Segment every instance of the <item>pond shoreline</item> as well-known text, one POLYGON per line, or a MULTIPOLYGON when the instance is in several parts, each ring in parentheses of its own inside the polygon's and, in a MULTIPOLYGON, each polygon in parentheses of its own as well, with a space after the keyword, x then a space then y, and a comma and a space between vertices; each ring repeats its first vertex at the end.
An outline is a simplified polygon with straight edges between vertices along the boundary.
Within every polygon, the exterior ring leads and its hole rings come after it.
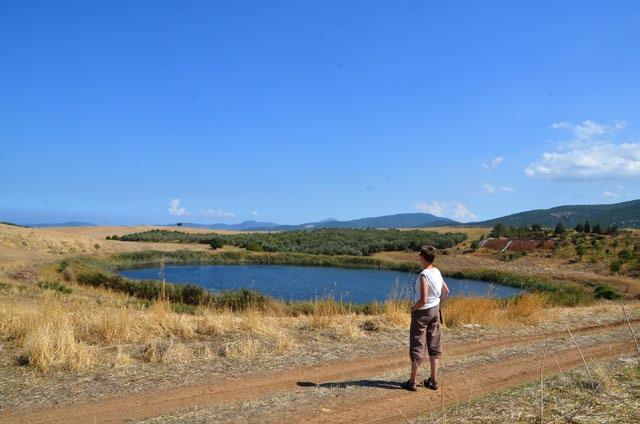
MULTIPOLYGON (((413 286, 418 273, 414 272, 374 269, 286 265, 242 264, 208 265, 169 265, 158 267, 139 268, 120 271, 119 276, 135 280, 162 279, 173 284, 193 284, 216 293, 241 289, 255 290, 273 298, 283 301, 307 301, 330 296, 348 302, 361 304, 391 300, 401 300, 413 298, 413 286)), ((460 296, 509 298, 526 293, 522 289, 481 281, 448 277, 447 282, 453 296, 460 296)))

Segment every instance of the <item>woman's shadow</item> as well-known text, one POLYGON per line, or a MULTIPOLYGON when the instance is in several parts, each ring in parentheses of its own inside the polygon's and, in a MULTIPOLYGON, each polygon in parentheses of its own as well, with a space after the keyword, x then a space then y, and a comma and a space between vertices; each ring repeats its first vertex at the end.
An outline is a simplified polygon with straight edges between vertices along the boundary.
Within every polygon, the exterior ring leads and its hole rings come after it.
POLYGON ((355 386, 360 387, 366 387, 393 390, 398 389, 402 389, 401 383, 392 381, 380 380, 365 379, 361 380, 357 380, 337 382, 317 383, 306 381, 300 381, 296 384, 301 387, 309 387, 332 388, 346 388, 355 386))

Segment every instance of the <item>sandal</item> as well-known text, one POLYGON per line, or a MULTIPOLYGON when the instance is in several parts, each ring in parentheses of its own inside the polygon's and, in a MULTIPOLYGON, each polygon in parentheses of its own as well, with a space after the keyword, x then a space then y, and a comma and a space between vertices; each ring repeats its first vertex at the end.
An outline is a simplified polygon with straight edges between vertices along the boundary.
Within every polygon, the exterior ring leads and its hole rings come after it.
POLYGON ((417 391, 417 387, 415 383, 416 382, 411 382, 410 380, 406 380, 408 381, 402 383, 401 386, 403 388, 410 391, 417 391))
POLYGON ((438 385, 437 381, 431 379, 431 377, 428 377, 430 378, 424 380, 424 386, 432 390, 438 390, 438 385))

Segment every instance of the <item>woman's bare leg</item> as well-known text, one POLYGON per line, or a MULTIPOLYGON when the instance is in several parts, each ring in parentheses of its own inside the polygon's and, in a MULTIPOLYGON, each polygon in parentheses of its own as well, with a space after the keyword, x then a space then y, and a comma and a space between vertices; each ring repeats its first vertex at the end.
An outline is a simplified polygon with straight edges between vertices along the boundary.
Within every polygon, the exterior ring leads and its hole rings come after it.
POLYGON ((437 374, 438 358, 434 356, 429 358, 430 362, 431 373, 431 377, 432 381, 437 381, 437 374))
POLYGON ((418 361, 412 361, 411 364, 411 370, 410 381, 415 383, 418 371, 419 366, 418 361))

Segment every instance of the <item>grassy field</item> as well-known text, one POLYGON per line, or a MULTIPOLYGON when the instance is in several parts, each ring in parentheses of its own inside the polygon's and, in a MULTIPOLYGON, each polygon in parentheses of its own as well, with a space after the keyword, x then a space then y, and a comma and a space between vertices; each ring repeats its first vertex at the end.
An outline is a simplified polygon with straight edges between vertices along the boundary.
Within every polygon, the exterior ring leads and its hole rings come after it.
MULTIPOLYGON (((130 227, 33 229, 0 225, 0 339, 4 345, 0 365, 0 393, 6 402, 20 402, 24 407, 41 402, 57 402, 65 399, 66 387, 77 387, 90 394, 93 390, 81 382, 89 376, 105 380, 100 393, 120 388, 124 381, 134 381, 137 388, 154 381, 179 381, 212 373, 225 374, 285 367, 302 355, 310 363, 322 364, 329 358, 348 358, 404 347, 409 320, 409 302, 397 301, 366 305, 347 305, 328 298, 307 302, 282 303, 252 294, 237 293, 205 300, 199 291, 171 295, 171 286, 158 286, 159 282, 149 282, 142 295, 139 283, 114 279, 113 271, 119 268, 174 263, 289 263, 339 266, 414 269, 415 253, 385 252, 369 257, 330 256, 289 253, 250 252, 229 246, 215 251, 202 244, 153 243, 151 252, 148 243, 105 240, 105 236, 143 230, 149 227, 130 227), (28 393, 42 393, 34 397, 28 393)), ((580 307, 559 307, 551 289, 513 299, 455 298, 445 303, 446 333, 455 338, 502 337, 571 326, 620 320, 619 304, 592 296, 580 307)), ((639 292, 637 279, 599 274, 595 270, 578 268, 556 259, 532 255, 506 263, 481 250, 464 255, 451 248, 449 254, 438 256, 438 264, 446 274, 484 272, 480 277, 513 279, 515 283, 575 285, 594 291, 586 282, 597 281, 619 288, 627 286, 625 295, 631 320, 640 316, 640 303, 628 301, 639 292)))

